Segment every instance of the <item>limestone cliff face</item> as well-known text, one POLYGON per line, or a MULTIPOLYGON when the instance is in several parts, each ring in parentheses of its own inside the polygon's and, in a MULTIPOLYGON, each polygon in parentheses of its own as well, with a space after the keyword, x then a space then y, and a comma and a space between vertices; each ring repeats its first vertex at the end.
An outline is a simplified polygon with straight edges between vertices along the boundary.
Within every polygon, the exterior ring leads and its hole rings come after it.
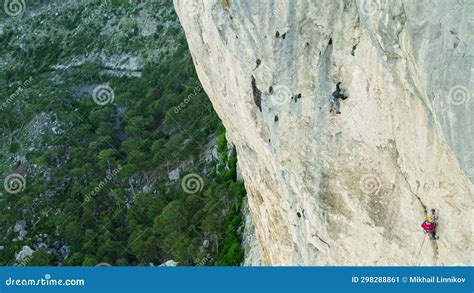
POLYGON ((471 181, 474 177, 473 132, 473 38, 472 33, 474 6, 473 1, 293 1, 209 0, 203 1, 173 0, 185 32, 199 77, 236 148, 242 173, 249 196, 249 203, 262 265, 473 265, 473 190, 471 181), (439 210, 439 241, 426 241, 419 225, 432 207, 439 210), (343 80, 349 98, 341 103, 341 115, 329 114, 328 98, 338 80, 343 80))

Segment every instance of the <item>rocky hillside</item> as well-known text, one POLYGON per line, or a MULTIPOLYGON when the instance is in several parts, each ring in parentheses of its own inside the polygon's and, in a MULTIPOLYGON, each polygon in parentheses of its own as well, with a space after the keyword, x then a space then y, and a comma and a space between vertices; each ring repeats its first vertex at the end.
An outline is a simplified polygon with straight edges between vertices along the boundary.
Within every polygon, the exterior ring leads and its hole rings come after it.
POLYGON ((226 140, 224 130, 197 78, 182 30, 170 1, 36 0, 19 1, 5 0, 0 11, 0 218, 0 265, 131 265, 157 265, 162 263, 184 265, 240 265, 244 254, 240 244, 243 227, 239 210, 246 191, 237 179, 235 150, 226 140))
POLYGON ((473 1, 390 1, 386 0, 292 1, 209 0, 202 1, 173 0, 185 32, 199 78, 236 147, 249 198, 249 207, 255 227, 256 239, 263 265, 473 265, 473 184, 474 175, 473 138, 473 26, 474 5, 473 1), (420 225, 432 208, 439 210, 439 241, 424 240, 420 225), (349 98, 342 102, 340 115, 329 113, 328 100, 337 82, 342 80, 349 98))

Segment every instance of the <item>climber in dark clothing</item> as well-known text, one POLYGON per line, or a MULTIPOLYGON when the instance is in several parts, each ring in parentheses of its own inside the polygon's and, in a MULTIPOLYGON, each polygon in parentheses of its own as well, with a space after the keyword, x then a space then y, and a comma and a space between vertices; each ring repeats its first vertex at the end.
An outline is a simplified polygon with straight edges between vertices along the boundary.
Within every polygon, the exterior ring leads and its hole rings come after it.
POLYGON ((342 82, 340 80, 336 85, 336 91, 338 94, 341 90, 341 86, 342 82))
POLYGON ((336 89, 332 94, 329 99, 330 104, 330 108, 329 112, 332 112, 335 105, 336 110, 336 114, 341 114, 340 109, 340 99, 344 99, 348 98, 344 96, 344 90, 341 86, 342 82, 340 80, 336 85, 336 89))

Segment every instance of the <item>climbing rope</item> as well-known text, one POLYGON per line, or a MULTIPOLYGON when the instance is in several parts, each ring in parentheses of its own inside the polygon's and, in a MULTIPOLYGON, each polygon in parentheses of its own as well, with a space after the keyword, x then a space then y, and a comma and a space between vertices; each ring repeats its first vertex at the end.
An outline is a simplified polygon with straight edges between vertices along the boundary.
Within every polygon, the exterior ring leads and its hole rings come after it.
POLYGON ((425 235, 422 242, 421 246, 419 250, 418 256, 416 261, 416 265, 418 266, 420 255, 421 257, 422 248, 423 248, 426 237, 428 234, 425 234, 425 235))

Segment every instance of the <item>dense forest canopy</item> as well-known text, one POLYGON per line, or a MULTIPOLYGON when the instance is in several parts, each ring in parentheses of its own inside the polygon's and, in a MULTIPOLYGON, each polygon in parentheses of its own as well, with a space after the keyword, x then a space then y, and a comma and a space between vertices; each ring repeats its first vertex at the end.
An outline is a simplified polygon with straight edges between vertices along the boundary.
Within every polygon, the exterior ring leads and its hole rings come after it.
POLYGON ((15 16, 0 16, 1 63, 0 68, 0 177, 4 183, 0 192, 0 265, 95 265, 106 263, 112 265, 157 265, 172 259, 180 265, 239 265, 242 260, 241 236, 243 228, 241 208, 245 193, 244 185, 236 180, 236 155, 225 139, 225 132, 197 78, 184 36, 170 1, 28 1, 23 14, 15 16))

